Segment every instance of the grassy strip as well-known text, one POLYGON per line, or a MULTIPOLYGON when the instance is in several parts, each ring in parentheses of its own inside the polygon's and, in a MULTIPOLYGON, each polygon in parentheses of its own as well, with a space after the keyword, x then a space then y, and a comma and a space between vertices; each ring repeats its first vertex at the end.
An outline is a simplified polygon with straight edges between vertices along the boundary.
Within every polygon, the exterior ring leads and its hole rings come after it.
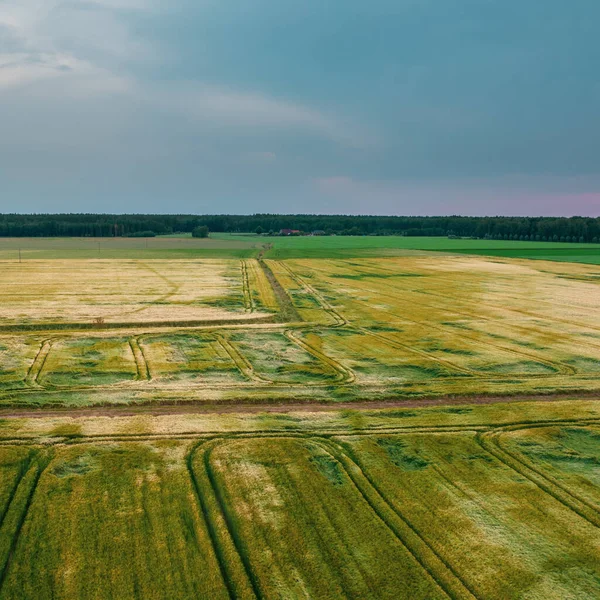
POLYGON ((254 303, 253 301, 249 283, 248 271, 246 261, 240 261, 242 273, 242 285, 243 291, 244 305, 246 312, 254 312, 254 303))
POLYGON ((116 329, 169 328, 205 327, 227 325, 241 325, 261 323, 274 323, 279 321, 276 316, 272 315, 261 317, 242 319, 198 320, 182 321, 120 322, 106 322, 102 324, 92 323, 79 323, 75 322, 67 323, 27 323, 4 325, 0 325, 0 332, 32 332, 78 330, 90 330, 99 331, 107 329, 116 329))
POLYGON ((271 286, 275 295, 279 308, 279 312, 280 320, 284 322, 299 322, 303 320, 294 306, 288 294, 281 285, 268 265, 261 258, 258 262, 271 286))

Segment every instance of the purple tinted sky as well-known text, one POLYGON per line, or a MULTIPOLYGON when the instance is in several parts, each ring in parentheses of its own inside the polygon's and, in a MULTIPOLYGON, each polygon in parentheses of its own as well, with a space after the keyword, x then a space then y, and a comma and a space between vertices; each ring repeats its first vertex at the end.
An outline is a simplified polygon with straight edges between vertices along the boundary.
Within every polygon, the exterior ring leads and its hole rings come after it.
POLYGON ((0 208, 1 212, 306 212, 383 214, 600 215, 600 35, 600 4, 595 0, 455 0, 304 0, 257 0, 242 4, 228 0, 95 0, 4 0, 0 5, 0 208))

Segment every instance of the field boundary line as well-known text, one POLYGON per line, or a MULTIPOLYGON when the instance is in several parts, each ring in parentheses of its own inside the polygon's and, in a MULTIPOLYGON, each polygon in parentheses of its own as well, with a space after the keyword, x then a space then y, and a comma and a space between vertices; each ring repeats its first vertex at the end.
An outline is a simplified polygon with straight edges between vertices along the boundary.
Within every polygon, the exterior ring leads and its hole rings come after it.
MULTIPOLYGON (((134 433, 92 434, 48 437, 43 434, 44 442, 40 444, 39 437, 0 437, 0 445, 25 445, 43 447, 56 444, 83 444, 87 443, 121 441, 125 442, 142 440, 165 439, 195 440, 200 443, 216 438, 241 439, 248 437, 313 437, 326 440, 339 437, 361 437, 373 435, 423 435, 477 433, 493 432, 495 426, 478 423, 464 423, 466 424, 412 425, 403 426, 354 428, 350 426, 346 429, 323 428, 310 430, 273 429, 231 430, 224 432, 219 430, 207 431, 182 431, 178 433, 134 433)), ((548 427, 563 423, 571 425, 593 425, 600 424, 600 419, 596 417, 585 419, 513 423, 506 426, 523 425, 534 427, 548 427)))
POLYGON ((133 329, 164 328, 192 329, 197 328, 208 329, 222 327, 232 327, 243 325, 277 324, 282 322, 276 315, 266 314, 259 316, 225 319, 170 321, 152 321, 108 322, 101 324, 89 322, 73 322, 35 323, 0 325, 0 333, 45 332, 59 331, 64 332, 74 332, 85 331, 102 332, 107 330, 122 329, 129 331, 133 329))
POLYGON ((24 382, 31 387, 43 387, 39 382, 39 378, 44 367, 48 356, 52 348, 52 346, 55 340, 49 339, 43 341, 38 352, 27 373, 24 382))
MULTIPOLYGON (((8 388, 0 391, 0 418, 4 416, 39 418, 59 414, 90 414, 124 410, 136 413, 159 414, 164 410, 167 414, 195 413, 262 412, 332 411, 345 410, 356 411, 386 409, 409 409, 427 407, 477 406, 481 405, 527 403, 550 403, 572 401, 600 402, 599 390, 586 388, 562 389, 545 394, 534 391, 528 394, 516 392, 511 394, 486 393, 482 394, 456 395, 434 392, 417 397, 394 393, 377 398, 366 395, 388 390, 385 386, 360 385, 356 389, 369 400, 346 399, 333 400, 324 395, 312 399, 305 397, 297 400, 287 395, 273 396, 254 402, 248 402, 248 394, 259 389, 294 391, 289 388, 302 389, 303 385, 292 386, 261 381, 263 388, 248 380, 220 386, 221 390, 239 392, 239 395, 222 398, 204 399, 197 393, 210 388, 210 384, 199 384, 185 389, 186 396, 182 398, 181 389, 175 397, 174 388, 150 383, 137 383, 132 380, 123 383, 92 387, 38 388, 8 388), (132 394, 149 390, 158 394, 151 399, 134 397, 128 404, 116 404, 105 398, 108 393, 120 394, 125 391, 132 394), (76 408, 60 399, 64 394, 86 392, 89 396, 89 404, 76 408), (27 397, 40 395, 47 399, 42 403, 31 403, 27 397)), ((326 382, 319 386, 314 384, 313 389, 326 388, 330 385, 326 382)))
POLYGON ((570 493, 555 484, 545 476, 521 461, 511 453, 500 447, 495 437, 499 434, 497 430, 476 434, 476 439, 481 447, 499 461, 528 480, 534 485, 593 526, 600 528, 600 516, 597 509, 590 510, 588 506, 570 493))
POLYGON ((8 437, 0 438, 0 446, 25 446, 80 445, 98 443, 112 443, 116 441, 126 443, 131 442, 161 440, 184 440, 200 442, 211 439, 220 438, 242 439, 258 437, 262 438, 281 437, 309 437, 327 440, 338 437, 366 437, 374 435, 407 435, 474 434, 480 431, 488 431, 483 427, 467 426, 463 428, 458 427, 436 430, 431 428, 421 428, 413 429, 399 428, 348 430, 337 430, 329 429, 306 431, 299 429, 259 429, 251 431, 218 431, 167 433, 95 434, 51 437, 50 441, 46 436, 42 444, 38 438, 24 437, 20 438, 8 437))

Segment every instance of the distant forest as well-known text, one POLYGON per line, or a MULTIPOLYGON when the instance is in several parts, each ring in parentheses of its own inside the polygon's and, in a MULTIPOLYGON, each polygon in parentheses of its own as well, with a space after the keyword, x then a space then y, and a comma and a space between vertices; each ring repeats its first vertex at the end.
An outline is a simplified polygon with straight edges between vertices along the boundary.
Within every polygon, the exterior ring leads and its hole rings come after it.
POLYGON ((120 215, 98 214, 38 214, 34 215, 2 214, 0 218, 0 237, 123 237, 140 237, 166 234, 191 232, 198 227, 206 226, 212 232, 246 233, 251 232, 276 235, 282 230, 293 230, 296 235, 315 233, 322 235, 392 235, 419 236, 444 236, 543 241, 586 242, 598 242, 600 238, 600 218, 573 217, 569 218, 473 217, 450 216, 438 217, 287 215, 269 214, 241 215, 120 215))

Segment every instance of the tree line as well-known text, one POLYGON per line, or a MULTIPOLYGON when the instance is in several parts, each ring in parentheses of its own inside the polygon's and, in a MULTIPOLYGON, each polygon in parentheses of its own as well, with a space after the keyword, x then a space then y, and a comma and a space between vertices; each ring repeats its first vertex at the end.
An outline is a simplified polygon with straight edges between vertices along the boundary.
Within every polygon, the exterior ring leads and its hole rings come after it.
POLYGON ((323 215, 290 215, 268 214, 240 215, 149 215, 73 214, 1 214, 0 219, 0 237, 141 237, 177 233, 205 232, 205 228, 212 232, 246 233, 253 232, 276 235, 282 230, 291 230, 306 234, 313 233, 324 235, 395 235, 418 236, 445 236, 546 241, 600 242, 600 218, 574 217, 566 218, 544 217, 466 217, 462 216, 430 217, 323 215))

